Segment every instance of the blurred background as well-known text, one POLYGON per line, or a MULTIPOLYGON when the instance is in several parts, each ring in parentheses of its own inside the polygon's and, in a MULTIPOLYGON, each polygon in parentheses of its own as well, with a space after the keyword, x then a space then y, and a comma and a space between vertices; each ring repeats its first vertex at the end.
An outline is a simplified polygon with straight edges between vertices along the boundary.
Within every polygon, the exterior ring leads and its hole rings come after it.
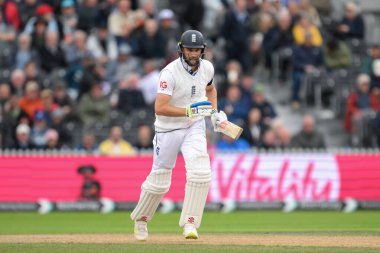
MULTIPOLYGON (((347 207, 379 208, 373 203, 380 200, 379 151, 380 141, 380 5, 377 1, 313 0, 113 0, 0 0, 0 174, 4 180, 0 186, 1 210, 34 209, 56 201, 97 200, 107 197, 120 209, 130 209, 137 200, 140 185, 150 170, 152 141, 154 133, 154 103, 160 70, 177 57, 177 43, 183 31, 193 28, 202 31, 207 43, 205 58, 213 62, 215 69, 214 83, 218 92, 218 108, 226 112, 228 119, 245 129, 237 142, 213 132, 211 123, 207 121, 207 135, 214 176, 209 196, 209 208, 232 210, 236 208, 297 208, 300 202, 314 202, 318 204, 303 207, 319 208, 323 202, 327 208, 340 209, 347 207), (263 206, 251 203, 266 202, 263 206)), ((185 176, 183 160, 179 156, 171 190, 162 208, 174 209, 182 201, 185 176)))

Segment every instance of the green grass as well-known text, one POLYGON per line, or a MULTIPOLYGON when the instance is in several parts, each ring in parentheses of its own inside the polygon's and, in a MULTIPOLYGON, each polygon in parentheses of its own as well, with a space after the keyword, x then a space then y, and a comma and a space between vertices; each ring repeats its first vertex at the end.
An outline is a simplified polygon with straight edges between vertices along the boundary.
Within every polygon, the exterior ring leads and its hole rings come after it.
MULTIPOLYGON (((201 235, 207 233, 227 233, 232 234, 236 233, 271 234, 323 234, 346 235, 380 235, 380 212, 372 211, 364 211, 348 214, 336 212, 296 212, 287 214, 279 212, 246 212, 224 213, 206 211, 200 231, 201 235)), ((299 253, 313 253, 320 252, 343 253, 379 252, 379 248, 351 248, 301 247, 273 247, 265 246, 201 245, 181 244, 159 245, 138 243, 130 244, 98 244, 66 243, 36 243, 32 244, 24 243, 0 243, 0 253, 7 253, 20 252, 24 253, 86 252, 90 253, 105 252, 109 253, 126 252, 168 253, 173 252, 231 252, 235 253, 243 252, 282 253, 294 252, 299 253)), ((91 213, 85 212, 52 213, 47 215, 41 215, 34 213, 22 213, 0 212, 0 235, 21 234, 57 234, 104 233, 108 234, 117 233, 132 234, 133 224, 127 212, 118 212, 110 214, 91 213)), ((179 212, 168 214, 157 214, 149 226, 150 233, 174 233, 181 237, 181 230, 178 226, 179 212)))
MULTIPOLYGON (((372 211, 364 211, 349 214, 345 214, 337 212, 296 212, 287 214, 279 212, 237 212, 226 214, 215 212, 205 212, 200 233, 331 233, 376 234, 380 234, 380 212, 372 211)), ((44 234, 87 233, 131 233, 133 224, 129 217, 129 213, 119 212, 108 214, 74 212, 70 213, 53 213, 46 215, 41 215, 34 213, 0 213, 0 234, 44 234)), ((178 225, 179 212, 168 214, 156 214, 149 226, 150 233, 180 233, 181 231, 178 225)))
POLYGON ((191 253, 195 252, 199 253, 203 252, 212 253, 248 253, 246 252, 255 253, 324 253, 378 253, 380 249, 358 248, 354 248, 350 249, 346 248, 334 248, 300 247, 275 247, 253 246, 226 246, 194 245, 155 245, 133 244, 128 245, 124 244, 114 244, 110 245, 104 244, 97 245, 85 244, 0 244, 0 252, 5 253, 64 253, 120 253, 130 252, 149 253, 191 253))

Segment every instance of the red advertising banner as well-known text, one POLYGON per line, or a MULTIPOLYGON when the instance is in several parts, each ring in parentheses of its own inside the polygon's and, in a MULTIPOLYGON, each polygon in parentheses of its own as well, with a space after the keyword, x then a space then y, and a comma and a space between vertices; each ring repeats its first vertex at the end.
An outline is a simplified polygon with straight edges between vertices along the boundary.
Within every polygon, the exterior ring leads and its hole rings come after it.
MULTIPOLYGON (((236 201, 282 201, 288 199, 303 201, 330 201, 343 200, 350 197, 359 200, 375 200, 380 201, 380 155, 290 154, 215 154, 211 160, 213 176, 207 201, 216 202, 232 199, 236 201)), ((152 156, 122 157, 80 156, 0 156, 0 201, 35 201, 44 198, 54 201, 69 201, 78 199, 83 178, 76 172, 79 166, 91 164, 97 168, 96 178, 100 181, 102 188, 102 196, 110 198, 116 201, 125 201, 136 202, 139 197, 141 184, 151 170, 152 156)), ((165 197, 175 201, 182 201, 184 196, 185 172, 183 157, 179 157, 174 169, 171 188, 165 197)))

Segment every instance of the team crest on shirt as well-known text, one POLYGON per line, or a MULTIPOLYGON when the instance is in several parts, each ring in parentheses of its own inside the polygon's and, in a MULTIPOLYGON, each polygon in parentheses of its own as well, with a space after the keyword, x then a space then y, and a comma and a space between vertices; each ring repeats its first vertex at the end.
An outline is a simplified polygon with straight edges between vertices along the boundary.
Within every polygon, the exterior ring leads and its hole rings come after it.
POLYGON ((160 147, 158 145, 156 148, 156 155, 158 156, 160 151, 160 147))
POLYGON ((195 96, 196 92, 196 87, 194 84, 191 89, 191 97, 195 96))

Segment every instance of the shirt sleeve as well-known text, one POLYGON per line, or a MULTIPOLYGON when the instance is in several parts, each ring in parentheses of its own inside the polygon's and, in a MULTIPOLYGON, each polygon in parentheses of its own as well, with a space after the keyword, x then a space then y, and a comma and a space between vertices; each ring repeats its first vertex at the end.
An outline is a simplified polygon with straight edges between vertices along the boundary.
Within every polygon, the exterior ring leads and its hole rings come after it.
POLYGON ((212 64, 212 63, 207 61, 207 64, 209 76, 209 80, 210 80, 207 84, 207 86, 212 85, 214 77, 214 68, 212 64))
POLYGON ((175 85, 175 81, 173 77, 172 73, 166 70, 163 70, 160 75, 159 82, 157 90, 157 93, 161 93, 169 95, 172 95, 175 85))

